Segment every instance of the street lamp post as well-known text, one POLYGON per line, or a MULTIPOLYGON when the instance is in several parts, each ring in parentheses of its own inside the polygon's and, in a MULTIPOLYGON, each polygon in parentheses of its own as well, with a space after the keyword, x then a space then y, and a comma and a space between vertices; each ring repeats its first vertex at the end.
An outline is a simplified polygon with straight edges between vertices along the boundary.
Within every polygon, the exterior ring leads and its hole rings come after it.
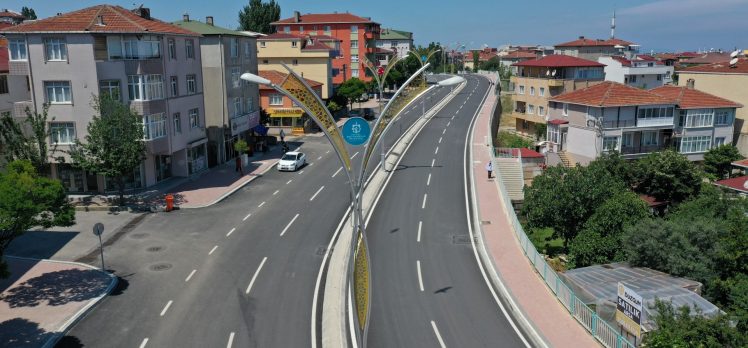
MULTIPOLYGON (((423 52, 417 52, 416 50, 412 50, 408 51, 408 54, 410 54, 414 56, 419 62, 420 63, 422 68, 424 67, 433 55, 439 52, 441 52, 441 49, 436 49, 432 51, 426 51, 420 50, 423 52)), ((426 85, 426 79, 424 75, 423 80, 423 85, 426 85)))

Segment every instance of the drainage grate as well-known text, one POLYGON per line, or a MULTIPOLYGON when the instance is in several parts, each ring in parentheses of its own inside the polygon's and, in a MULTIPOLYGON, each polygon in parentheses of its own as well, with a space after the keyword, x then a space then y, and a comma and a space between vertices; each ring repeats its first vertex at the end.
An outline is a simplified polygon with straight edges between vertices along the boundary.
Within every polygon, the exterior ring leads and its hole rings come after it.
POLYGON ((492 222, 489 220, 484 220, 480 222, 482 223, 480 224, 485 225, 490 225, 492 222))
POLYGON ((150 235, 147 233, 137 233, 130 235, 130 238, 135 239, 143 239, 148 237, 150 235))
POLYGON ((172 264, 168 263, 160 263, 152 265, 149 268, 149 270, 154 271, 163 271, 171 269, 173 266, 172 264))
POLYGON ((151 246, 153 247, 149 247, 145 250, 148 252, 157 252, 161 251, 166 247, 160 246, 151 246))
MULTIPOLYGON (((460 245, 461 244, 471 244, 473 240, 469 235, 453 235, 452 239, 452 243, 460 245)), ((477 242, 477 239, 474 240, 477 242)))

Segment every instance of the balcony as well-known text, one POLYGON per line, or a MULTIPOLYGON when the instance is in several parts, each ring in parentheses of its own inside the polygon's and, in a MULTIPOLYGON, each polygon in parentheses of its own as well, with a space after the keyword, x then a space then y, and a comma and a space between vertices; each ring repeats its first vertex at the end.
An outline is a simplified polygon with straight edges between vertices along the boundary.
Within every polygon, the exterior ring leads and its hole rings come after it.
POLYGON ((669 145, 659 144, 657 145, 646 145, 624 146, 621 147, 621 154, 626 155, 648 154, 649 153, 665 150, 672 147, 669 145))
POLYGON ((611 120, 607 121, 603 121, 601 126, 605 129, 627 128, 636 126, 636 124, 635 120, 611 120))
POLYGON ((666 117, 662 118, 648 118, 650 119, 642 118, 638 119, 638 121, 634 120, 606 120, 602 122, 602 127, 605 129, 628 128, 637 128, 660 127, 670 127, 674 126, 674 121, 673 117, 666 117))

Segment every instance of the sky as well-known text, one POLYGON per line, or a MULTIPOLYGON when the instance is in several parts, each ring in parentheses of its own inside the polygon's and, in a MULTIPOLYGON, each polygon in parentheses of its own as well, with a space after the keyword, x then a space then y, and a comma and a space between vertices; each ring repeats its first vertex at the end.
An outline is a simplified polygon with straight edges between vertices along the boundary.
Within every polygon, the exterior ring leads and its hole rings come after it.
MULTIPOLYGON (((277 0, 282 10, 281 18, 291 17, 295 10, 304 13, 350 12, 363 17, 368 17, 386 27, 413 32, 416 44, 426 45, 430 42, 439 42, 450 47, 463 46, 467 48, 496 47, 508 44, 552 45, 576 39, 582 35, 588 38, 608 38, 610 34, 610 18, 616 9, 616 37, 640 44, 642 52, 687 51, 718 49, 730 51, 736 48, 748 49, 748 0, 544 0, 508 2, 493 0, 443 1, 409 0, 348 1, 336 0, 277 0)), ((133 8, 141 4, 150 8, 152 17, 167 21, 180 20, 183 13, 189 13, 191 18, 204 20, 205 16, 214 16, 216 25, 233 28, 238 25, 238 13, 249 1, 225 0, 136 0, 111 0, 107 3, 133 8)), ((2 0, 0 7, 19 11, 22 6, 32 7, 40 18, 89 6, 104 3, 105 0, 2 0)))

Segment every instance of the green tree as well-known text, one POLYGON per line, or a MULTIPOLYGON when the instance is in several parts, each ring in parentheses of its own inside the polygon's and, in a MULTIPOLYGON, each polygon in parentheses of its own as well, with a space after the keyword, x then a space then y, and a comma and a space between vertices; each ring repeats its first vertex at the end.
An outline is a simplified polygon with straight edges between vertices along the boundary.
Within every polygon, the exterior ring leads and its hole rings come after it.
POLYGON ((499 71, 499 70, 502 65, 498 56, 495 56, 484 62, 480 65, 482 70, 493 71, 499 71))
POLYGON ((0 277, 8 277, 7 266, 2 259, 3 252, 12 240, 33 227, 70 226, 75 222, 75 213, 73 207, 68 203, 64 187, 59 181, 39 176, 30 161, 21 160, 9 163, 6 169, 0 173, 0 277))
POLYGON ((570 268, 584 267, 596 264, 602 264, 617 261, 622 261, 626 258, 621 245, 621 236, 625 228, 651 216, 647 204, 640 199, 638 195, 625 189, 611 197, 598 207, 585 223, 583 228, 569 245, 570 268))
POLYGON ((694 311, 685 306, 675 309, 670 302, 656 300, 655 305, 656 313, 653 318, 657 329, 647 334, 642 341, 643 346, 655 348, 688 347, 744 347, 748 342, 747 336, 732 326, 727 316, 718 314, 712 317, 705 317, 698 309, 694 311))
POLYGON ((729 177, 731 172, 731 163, 744 158, 738 151, 736 147, 730 144, 726 144, 711 149, 706 152, 704 156, 704 168, 705 172, 713 176, 715 179, 720 180, 729 177))
POLYGON ((499 147, 514 148, 530 148, 533 146, 533 142, 528 139, 512 133, 504 131, 500 131, 498 135, 498 143, 499 147))
POLYGON ((279 20, 281 11, 279 4, 275 0, 271 0, 268 2, 264 2, 261 0, 250 0, 248 5, 245 6, 239 13, 239 30, 252 31, 267 34, 271 34, 273 31, 273 27, 269 24, 279 20))
POLYGON ((666 150, 659 152, 652 153, 637 162, 636 169, 636 188, 637 192, 651 195, 662 201, 669 201, 675 203, 681 202, 688 198, 698 194, 703 176, 703 172, 683 155, 672 150, 666 150))
POLYGON ((354 77, 342 83, 338 88, 337 93, 344 97, 349 101, 352 109, 354 101, 359 100, 361 96, 366 90, 366 86, 364 82, 359 79, 354 77))
POLYGON ((24 6, 21 10, 21 15, 25 17, 25 20, 35 20, 37 19, 37 15, 36 15, 34 10, 31 8, 24 6))
POLYGON ((616 178, 624 182, 628 188, 633 187, 635 179, 634 176, 635 175, 634 166, 632 162, 625 159, 617 151, 605 152, 587 165, 594 171, 599 171, 616 178))
POLYGON ((480 53, 477 51, 472 51, 472 56, 473 64, 475 71, 481 70, 480 69, 480 53))
POLYGON ((32 112, 28 106, 25 110, 26 116, 22 124, 18 123, 13 117, 7 114, 0 118, 0 143, 3 144, 5 159, 8 163, 15 160, 29 160, 38 172, 44 174, 48 173, 49 169, 49 158, 55 154, 58 146, 53 142, 50 149, 49 141, 52 135, 49 127, 49 123, 54 121, 54 117, 49 118, 48 111, 49 105, 45 104, 42 109, 42 113, 32 112))
POLYGON ((543 140, 546 138, 547 132, 547 125, 545 124, 537 124, 535 127, 535 132, 536 140, 543 140))
POLYGON ((342 109, 342 106, 332 100, 330 100, 327 105, 327 107, 332 115, 333 115, 342 109))
POLYGON ((88 134, 85 138, 85 143, 78 140, 69 152, 75 166, 79 167, 88 171, 116 179, 119 191, 120 204, 124 206, 125 177, 133 172, 141 163, 145 154, 144 133, 141 116, 127 106, 104 95, 94 100, 94 108, 100 116, 94 116, 87 128, 88 134))

